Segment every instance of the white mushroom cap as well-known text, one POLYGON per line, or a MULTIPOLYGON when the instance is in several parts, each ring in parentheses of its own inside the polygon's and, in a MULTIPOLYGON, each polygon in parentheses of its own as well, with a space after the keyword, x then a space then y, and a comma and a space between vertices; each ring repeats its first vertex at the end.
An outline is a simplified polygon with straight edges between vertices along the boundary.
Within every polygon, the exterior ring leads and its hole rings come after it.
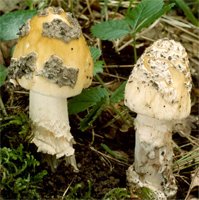
POLYGON ((135 65, 130 76, 125 89, 125 105, 131 110, 137 113, 149 116, 155 118, 168 120, 185 118, 189 115, 191 106, 190 94, 191 88, 191 77, 189 67, 189 63, 187 54, 183 46, 178 42, 165 38, 155 41, 151 46, 147 48, 143 54, 139 59, 135 65))
POLYGON ((87 87, 91 84, 93 73, 93 62, 89 48, 81 31, 81 29, 76 19, 72 17, 70 13, 65 13, 63 9, 50 7, 30 19, 21 29, 19 33, 20 37, 14 51, 10 67, 10 73, 13 79, 16 79, 21 86, 27 89, 46 95, 61 97, 67 98, 79 94, 82 90, 82 89, 87 87))

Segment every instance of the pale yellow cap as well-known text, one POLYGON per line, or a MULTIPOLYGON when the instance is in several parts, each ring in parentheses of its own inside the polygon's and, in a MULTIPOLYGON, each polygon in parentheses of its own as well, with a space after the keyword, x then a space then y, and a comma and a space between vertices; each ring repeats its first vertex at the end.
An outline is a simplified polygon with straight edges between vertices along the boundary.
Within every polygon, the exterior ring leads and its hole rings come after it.
POLYGON ((183 46, 178 42, 166 38, 155 41, 151 46, 147 48, 143 54, 138 60, 133 69, 125 88, 125 105, 135 112, 141 114, 160 119, 170 120, 175 119, 181 119, 187 117, 190 113, 191 106, 190 93, 192 85, 191 84, 191 76, 189 67, 189 63, 187 54, 183 46))

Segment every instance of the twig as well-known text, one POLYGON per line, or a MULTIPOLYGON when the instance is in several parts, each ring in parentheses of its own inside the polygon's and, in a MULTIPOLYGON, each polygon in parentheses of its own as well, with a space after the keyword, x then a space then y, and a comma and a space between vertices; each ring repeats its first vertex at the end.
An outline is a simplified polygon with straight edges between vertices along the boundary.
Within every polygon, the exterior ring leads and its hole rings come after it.
POLYGON ((90 4, 91 6, 94 1, 90 2, 89 0, 86 0, 87 7, 89 12, 93 22, 94 20, 94 16, 90 6, 90 4))
POLYGON ((199 169, 198 167, 192 179, 192 181, 190 185, 189 189, 185 198, 185 200, 188 200, 189 196, 193 186, 194 178, 199 175, 199 169))
POLYGON ((74 180, 74 177, 64 192, 61 199, 63 200, 69 189, 74 180))
POLYGON ((4 115, 4 116, 8 116, 8 115, 3 102, 1 96, 0 97, 0 107, 4 115))
POLYGON ((106 158, 107 161, 109 159, 114 161, 120 164, 125 166, 129 166, 130 165, 126 163, 117 159, 103 153, 97 150, 93 147, 91 145, 90 149, 95 152, 101 155, 102 157, 106 158))

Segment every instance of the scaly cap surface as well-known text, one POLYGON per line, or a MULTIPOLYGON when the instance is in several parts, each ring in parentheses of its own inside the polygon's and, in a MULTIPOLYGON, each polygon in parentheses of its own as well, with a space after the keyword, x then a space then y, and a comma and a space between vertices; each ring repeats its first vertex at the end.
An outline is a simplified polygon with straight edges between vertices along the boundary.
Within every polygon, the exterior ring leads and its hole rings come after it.
POLYGON ((188 57, 186 52, 183 46, 178 42, 165 38, 155 41, 151 46, 147 48, 143 54, 138 60, 133 69, 125 88, 125 104, 133 111, 137 113, 160 119, 170 120, 175 119, 181 119, 186 117, 189 115, 191 106, 190 96, 191 86, 191 77, 190 73, 188 57))
POLYGON ((72 17, 70 13, 66 13, 60 8, 49 7, 39 13, 30 20, 23 26, 21 28, 19 33, 20 37, 14 51, 9 69, 12 79, 16 79, 21 86, 27 89, 47 95, 67 98, 79 94, 82 90, 82 89, 87 87, 91 84, 93 73, 93 61, 88 47, 81 31, 81 29, 76 19, 72 17))

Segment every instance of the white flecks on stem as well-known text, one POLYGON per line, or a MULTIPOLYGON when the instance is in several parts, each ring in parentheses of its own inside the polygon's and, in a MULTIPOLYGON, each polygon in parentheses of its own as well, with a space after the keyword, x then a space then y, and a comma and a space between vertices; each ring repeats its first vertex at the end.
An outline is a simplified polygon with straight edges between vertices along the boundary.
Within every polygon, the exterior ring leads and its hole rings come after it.
POLYGON ((67 101, 65 98, 60 98, 49 96, 43 95, 34 91, 30 91, 30 108, 29 106, 30 112, 30 119, 32 120, 33 126, 32 130, 34 135, 32 142, 35 143, 38 148, 38 151, 49 154, 54 155, 58 158, 63 157, 61 156, 66 156, 68 161, 77 169, 74 155, 74 151, 73 144, 75 143, 73 137, 70 132, 70 128, 68 116, 67 101))
POLYGON ((157 199, 174 199, 177 191, 177 186, 172 171, 172 159, 173 155, 172 146, 172 126, 174 121, 186 118, 190 114, 191 106, 190 92, 192 87, 188 56, 184 47, 178 42, 164 38, 154 42, 150 47, 149 46, 138 60, 133 69, 125 88, 125 105, 138 114, 135 125, 136 131, 135 164, 127 169, 127 177, 129 185, 132 190, 136 188, 145 187, 151 188, 156 194, 157 199))
MULTIPOLYGON (((157 119, 138 114, 136 120, 135 119, 136 137, 135 158, 134 169, 136 174, 137 180, 133 180, 129 177, 126 178, 131 180, 131 187, 138 187, 138 185, 142 187, 147 187, 157 194, 158 190, 161 195, 165 194, 165 197, 169 199, 174 197, 177 191, 177 188, 175 183, 175 179, 172 172, 172 159, 173 155, 172 144, 172 122, 157 119)), ((132 174, 128 173, 126 175, 132 176, 132 174)))

